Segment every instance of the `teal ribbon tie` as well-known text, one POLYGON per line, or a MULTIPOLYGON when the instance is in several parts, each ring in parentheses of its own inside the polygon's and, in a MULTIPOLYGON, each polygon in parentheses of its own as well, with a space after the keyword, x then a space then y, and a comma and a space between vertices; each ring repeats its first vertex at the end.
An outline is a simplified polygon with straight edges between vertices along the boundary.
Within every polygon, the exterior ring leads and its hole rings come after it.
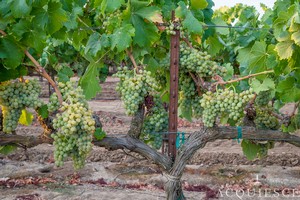
POLYGON ((238 143, 240 143, 240 139, 242 139, 242 127, 238 126, 237 125, 237 130, 238 134, 236 139, 233 140, 237 140, 238 143))
POLYGON ((176 143, 176 147, 177 149, 181 147, 180 146, 184 144, 185 140, 185 133, 183 132, 177 132, 176 143))

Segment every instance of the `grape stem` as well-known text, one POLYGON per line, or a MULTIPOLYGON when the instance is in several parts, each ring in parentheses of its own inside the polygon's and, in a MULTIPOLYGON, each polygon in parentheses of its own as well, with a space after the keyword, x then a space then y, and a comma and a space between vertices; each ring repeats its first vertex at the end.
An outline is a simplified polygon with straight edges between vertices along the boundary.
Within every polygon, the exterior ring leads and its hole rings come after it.
POLYGON ((126 52, 130 59, 137 73, 138 73, 138 67, 132 53, 132 51, 128 51, 126 48, 126 52))
POLYGON ((187 38, 186 37, 182 37, 184 38, 180 38, 192 49, 194 49, 194 48, 187 38))
POLYGON ((201 82, 197 80, 196 76, 192 73, 190 71, 189 73, 190 75, 194 81, 196 85, 198 94, 200 97, 202 95, 201 88, 199 88, 204 86, 200 84, 202 83, 201 82))
POLYGON ((232 83, 241 81, 242 80, 249 79, 249 78, 265 74, 274 73, 274 70, 270 70, 261 72, 253 74, 252 74, 242 77, 238 78, 228 81, 223 81, 223 79, 219 76, 218 75, 213 77, 213 78, 218 80, 219 81, 213 84, 214 85, 223 85, 232 83))
MULTIPOLYGON (((54 89, 57 94, 60 105, 63 102, 61 93, 58 88, 56 84, 45 70, 38 62, 28 51, 29 50, 25 50, 25 55, 32 61, 35 66, 34 69, 45 78, 46 78, 51 85, 54 89)), ((2 30, 0 30, 0 33, 4 36, 8 35, 2 30)))
POLYGON ((61 93, 57 86, 57 85, 46 71, 37 61, 28 51, 29 50, 25 50, 25 55, 32 61, 35 66, 35 68, 34 69, 45 78, 46 78, 46 79, 54 89, 57 95, 58 99, 60 103, 60 105, 61 105, 63 101, 61 93))

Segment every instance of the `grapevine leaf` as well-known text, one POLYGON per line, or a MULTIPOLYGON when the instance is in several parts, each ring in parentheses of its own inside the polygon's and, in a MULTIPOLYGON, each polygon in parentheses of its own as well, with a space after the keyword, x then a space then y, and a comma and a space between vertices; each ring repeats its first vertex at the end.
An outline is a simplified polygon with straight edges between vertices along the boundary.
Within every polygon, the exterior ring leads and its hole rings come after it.
POLYGON ((277 43, 275 49, 277 52, 281 60, 283 59, 287 59, 291 58, 291 57, 293 53, 293 46, 294 42, 292 40, 288 40, 286 41, 277 43))
POLYGON ((96 128, 95 132, 94 133, 94 137, 99 141, 106 137, 106 133, 101 129, 103 128, 96 128))
POLYGON ((289 77, 284 80, 278 83, 276 90, 281 94, 280 97, 281 100, 286 103, 289 102, 296 102, 300 100, 300 88, 298 88, 294 77, 289 77))
POLYGON ((17 149, 17 146, 13 145, 7 145, 3 146, 0 146, 0 154, 1 154, 7 155, 17 149))
POLYGON ((180 18, 184 18, 187 14, 188 13, 188 9, 186 7, 185 3, 181 1, 178 3, 178 6, 175 11, 175 13, 176 17, 180 18))
POLYGON ((155 74, 160 67, 159 63, 152 57, 150 57, 150 58, 146 60, 145 64, 147 64, 146 70, 150 71, 151 73, 155 74))
POLYGON ((267 79, 264 79, 262 83, 259 80, 255 79, 252 81, 251 86, 252 87, 254 92, 258 94, 259 93, 262 91, 266 91, 270 89, 275 89, 275 85, 273 80, 269 78, 265 78, 267 79))
POLYGON ((11 5, 11 9, 12 13, 15 18, 19 18, 27 16, 31 11, 31 7, 27 2, 29 1, 23 0, 14 0, 12 4, 11 5))
POLYGON ((139 45, 141 47, 149 46, 159 39, 158 31, 157 27, 153 24, 148 22, 145 22, 144 19, 137 15, 132 15, 131 19, 135 29, 134 42, 134 43, 139 45))
POLYGON ((291 35, 291 39, 294 40, 295 43, 299 46, 300 46, 300 31, 298 31, 296 32, 291 35))
POLYGON ((48 110, 48 106, 46 104, 42 106, 38 109, 38 115, 42 117, 43 119, 47 118, 49 114, 48 110))
POLYGON ((72 44, 76 49, 80 49, 81 45, 81 43, 87 36, 87 35, 86 31, 74 31, 72 35, 71 36, 72 40, 72 44))
POLYGON ((191 0, 191 7, 194 9, 203 9, 207 7, 208 5, 208 4, 206 0, 191 0))
POLYGON ((24 53, 22 49, 16 44, 17 42, 10 36, 6 36, 5 38, 1 38, 0 43, 0 61, 3 61, 4 66, 8 69, 15 69, 22 61, 24 57, 24 53))
POLYGON ((29 112, 25 109, 23 109, 21 115, 19 119, 19 123, 23 125, 29 126, 32 122, 34 117, 33 118, 33 114, 29 112))
POLYGON ((68 19, 64 24, 64 25, 68 30, 73 29, 75 29, 78 25, 78 24, 77 20, 78 16, 83 14, 83 8, 78 6, 73 8, 71 14, 68 18, 68 19))
POLYGON ((119 28, 117 28, 111 36, 111 49, 113 49, 116 47, 118 52, 124 51, 125 49, 129 47, 132 41, 132 36, 134 36, 135 32, 135 31, 131 24, 127 24, 119 28))
POLYGON ((192 12, 189 11, 186 16, 182 23, 183 25, 183 27, 187 29, 189 33, 201 34, 203 31, 202 24, 193 16, 192 12))
POLYGON ((61 28, 63 27, 64 22, 66 22, 68 18, 67 19, 66 12, 61 8, 62 6, 60 2, 49 1, 47 8, 46 6, 45 6, 34 11, 32 12, 35 16, 33 19, 32 23, 35 24, 43 29, 46 29, 51 34, 57 31, 61 28))
POLYGON ((84 74, 80 79, 79 81, 79 85, 83 90, 83 92, 87 100, 91 99, 91 98, 95 97, 98 92, 101 91, 101 88, 99 84, 98 76, 99 72, 98 71, 98 67, 102 67, 100 66, 102 65, 96 62, 91 62, 88 66, 85 73, 84 74))
POLYGON ((206 41, 206 42, 209 46, 208 53, 212 55, 213 56, 215 56, 218 52, 219 54, 220 50, 224 47, 223 46, 217 38, 215 37, 210 36, 206 41))
POLYGON ((250 53, 251 49, 250 47, 246 47, 248 48, 243 48, 238 50, 238 52, 237 61, 240 62, 241 65, 247 65, 249 62, 250 53))
POLYGON ((193 114, 191 105, 189 105, 183 108, 182 106, 179 107, 178 112, 179 116, 182 118, 184 118, 191 122, 192 122, 192 114, 193 114))
MULTIPOLYGON (((103 0, 101 4, 101 9, 102 13, 105 13, 105 11, 109 13, 111 13, 120 8, 122 5, 123 4, 125 3, 124 0, 103 0)), ((99 4, 98 2, 97 4, 99 4)))
MULTIPOLYGON (((227 25, 227 24, 221 17, 217 17, 213 19, 212 22, 218 25, 228 26, 227 25)), ((216 32, 220 33, 222 35, 228 35, 229 33, 229 29, 225 28, 216 28, 216 32)))
POLYGON ((229 115, 227 114, 222 114, 220 118, 220 123, 223 125, 227 124, 229 119, 229 115))
POLYGON ((162 23, 163 22, 160 10, 159 8, 155 6, 150 6, 152 7, 145 7, 138 10, 134 12, 136 15, 140 15, 139 16, 152 22, 162 23))
POLYGON ((233 66, 229 63, 226 64, 222 66, 226 68, 226 75, 224 76, 223 77, 224 80, 226 81, 230 80, 233 76, 234 75, 234 71, 233 66))
POLYGON ((241 144, 242 149, 244 154, 247 158, 249 160, 254 160, 258 156, 260 148, 259 145, 255 144, 248 140, 246 140, 244 139, 241 144))
POLYGON ((71 78, 74 74, 74 73, 71 68, 67 66, 63 66, 63 67, 60 71, 59 70, 57 75, 59 82, 68 82, 70 80, 70 76, 71 78))
MULTIPOLYGON (((251 56, 248 55, 249 63, 249 67, 252 69, 256 68, 261 69, 263 69, 264 68, 267 57, 268 56, 266 48, 267 46, 265 42, 263 40, 262 42, 256 41, 254 45, 252 47, 250 52, 251 54, 251 56)), ((258 70, 256 71, 260 71, 262 70, 258 70)))
POLYGON ((18 66, 17 68, 13 69, 7 69, 2 65, 0 63, 0 82, 6 81, 9 80, 18 78, 18 77, 27 75, 27 71, 28 72, 26 67, 22 66, 18 66))
POLYGON ((86 53, 91 52, 91 55, 96 56, 97 52, 101 49, 101 43, 99 42, 101 35, 97 32, 96 32, 90 36, 85 49, 85 54, 88 54, 86 53))

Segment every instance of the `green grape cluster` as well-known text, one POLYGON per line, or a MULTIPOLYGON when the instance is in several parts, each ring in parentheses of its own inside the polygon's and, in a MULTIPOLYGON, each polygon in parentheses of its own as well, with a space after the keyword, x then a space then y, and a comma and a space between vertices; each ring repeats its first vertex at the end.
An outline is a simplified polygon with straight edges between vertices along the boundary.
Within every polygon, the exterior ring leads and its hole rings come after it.
POLYGON ((254 120, 256 127, 262 129, 268 129, 277 130, 279 127, 279 122, 277 118, 271 114, 273 110, 271 106, 267 106, 262 108, 257 106, 255 109, 256 111, 256 116, 254 120))
POLYGON ((255 103, 259 106, 265 106, 270 102, 271 98, 271 90, 266 90, 268 91, 261 91, 257 96, 255 100, 255 103))
POLYGON ((49 102, 47 105, 48 109, 49 112, 53 112, 58 110, 60 105, 59 102, 58 98, 56 93, 54 93, 50 95, 49 102))
POLYGON ((103 28, 107 34, 108 33, 109 33, 113 31, 113 27, 117 27, 119 24, 121 20, 121 16, 122 14, 121 10, 116 10, 115 12, 105 15, 104 18, 101 19, 103 28))
POLYGON ((242 118, 243 114, 244 106, 255 96, 251 93, 254 91, 250 88, 249 90, 244 91, 240 93, 237 93, 229 89, 219 90, 215 93, 213 93, 210 91, 203 95, 203 97, 200 102, 201 102, 201 107, 203 107, 203 122, 205 126, 209 127, 213 127, 217 116, 224 115, 228 116, 230 120, 231 119, 237 122, 238 121, 242 118))
POLYGON ((53 121, 53 127, 57 130, 57 134, 51 134, 54 140, 55 150, 54 154, 55 162, 57 166, 62 166, 65 159, 69 156, 73 157, 74 164, 74 168, 77 169, 84 167, 85 158, 90 151, 92 147, 92 141, 93 133, 95 130, 95 122, 92 116, 92 111, 88 108, 88 104, 83 93, 83 90, 79 87, 75 87, 74 82, 70 81, 65 83, 59 82, 58 85, 61 92, 64 101, 61 106, 60 111, 56 116, 56 117, 53 121))
POLYGON ((14 82, 10 81, 0 83, 0 104, 2 108, 3 114, 3 131, 7 133, 11 133, 16 129, 22 110, 26 108, 31 108, 35 109, 42 106, 43 102, 39 99, 39 95, 41 91, 41 88, 37 80, 25 80, 24 82, 18 81, 14 82))
POLYGON ((116 88, 116 90, 121 94, 121 98, 124 103, 127 115, 132 115, 136 113, 138 109, 140 104, 143 103, 145 97, 148 93, 157 89, 157 85, 154 78, 152 77, 151 76, 151 72, 144 70, 139 70, 138 74, 136 72, 132 70, 128 70, 128 69, 129 68, 125 67, 123 69, 119 68, 119 71, 113 76, 115 76, 121 79, 116 88))
POLYGON ((179 99, 178 103, 182 111, 186 111, 190 109, 192 110, 192 113, 193 117, 198 118, 202 116, 202 112, 203 110, 201 106, 200 107, 200 102, 201 98, 198 96, 195 84, 193 80, 190 76, 186 75, 183 73, 181 73, 179 79, 179 99))
POLYGON ((146 116, 143 124, 142 135, 142 139, 147 140, 151 140, 150 145, 158 150, 161 146, 163 141, 162 138, 163 132, 166 132, 168 129, 168 113, 165 109, 159 96, 154 97, 154 106, 148 112, 146 116))
POLYGON ((188 47, 187 45, 181 44, 180 47, 180 63, 181 71, 187 71, 192 72, 197 74, 201 77, 210 77, 216 75, 224 76, 227 72, 226 68, 218 65, 216 62, 211 60, 211 57, 207 52, 198 50, 198 49, 188 47))

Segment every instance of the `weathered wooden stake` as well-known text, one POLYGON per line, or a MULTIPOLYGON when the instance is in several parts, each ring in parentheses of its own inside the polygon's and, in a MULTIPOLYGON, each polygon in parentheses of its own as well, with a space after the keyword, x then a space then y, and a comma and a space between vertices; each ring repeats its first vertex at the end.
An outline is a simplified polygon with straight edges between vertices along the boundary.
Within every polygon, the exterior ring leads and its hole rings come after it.
MULTIPOLYGON (((180 39, 180 32, 179 30, 175 30, 176 34, 175 35, 171 35, 170 58, 170 93, 169 114, 169 127, 168 132, 169 130, 168 139, 168 155, 173 159, 175 158, 176 154, 176 141, 177 131, 178 109, 178 89, 179 67, 179 61, 180 39)), ((172 11, 172 21, 174 21, 175 17, 175 13, 176 12, 172 11)))

